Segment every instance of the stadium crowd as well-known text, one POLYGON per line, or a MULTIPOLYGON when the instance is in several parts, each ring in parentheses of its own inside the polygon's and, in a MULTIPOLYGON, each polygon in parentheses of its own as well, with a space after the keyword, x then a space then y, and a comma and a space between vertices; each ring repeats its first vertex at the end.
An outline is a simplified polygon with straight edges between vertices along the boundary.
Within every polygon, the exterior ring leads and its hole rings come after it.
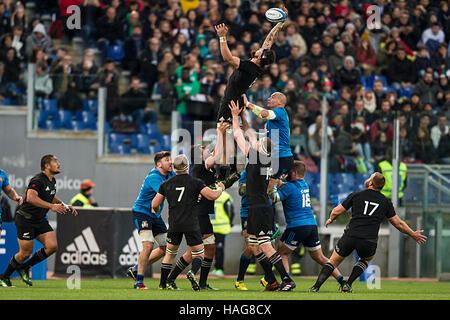
MULTIPOLYGON (((378 162, 385 158, 393 137, 393 118, 400 118, 401 160, 411 163, 450 163, 450 135, 448 121, 450 114, 450 56, 449 52, 450 26, 448 1, 377 0, 372 2, 379 7, 381 21, 375 20, 376 28, 368 28, 367 23, 371 13, 369 1, 340 0, 336 1, 289 0, 283 2, 289 11, 289 19, 274 45, 277 60, 247 93, 249 100, 264 107, 273 91, 286 93, 291 129, 291 144, 295 153, 308 163, 311 173, 318 166, 321 152, 321 102, 326 97, 329 123, 326 132, 330 143, 328 150, 332 171, 372 172, 378 162)), ((202 112, 213 121, 231 71, 222 60, 214 25, 224 21, 229 27, 228 43, 234 55, 246 60, 258 48, 273 25, 263 17, 266 10, 279 4, 275 1, 253 0, 208 0, 191 1, 165 0, 81 0, 24 1, 0 0, 0 104, 24 105, 26 100, 26 65, 31 62, 36 64, 35 94, 37 98, 57 100, 59 109, 74 111, 82 110, 83 100, 96 98, 98 86, 107 86, 107 118, 114 132, 137 132, 140 124, 157 122, 159 114, 169 114, 173 109, 193 120, 192 108, 201 100, 202 112), (73 3, 81 8, 81 30, 69 29, 67 7, 73 3), (77 65, 69 52, 75 37, 82 38, 84 54, 77 65), (130 85, 123 90, 119 88, 121 77, 125 77, 130 85), (52 16, 52 23, 46 29, 42 17, 52 16), (159 100, 160 109, 151 108, 153 100, 159 100), (27 10, 27 2, 34 2, 33 10, 27 10)), ((253 119, 255 126, 264 126, 258 119, 253 119)))

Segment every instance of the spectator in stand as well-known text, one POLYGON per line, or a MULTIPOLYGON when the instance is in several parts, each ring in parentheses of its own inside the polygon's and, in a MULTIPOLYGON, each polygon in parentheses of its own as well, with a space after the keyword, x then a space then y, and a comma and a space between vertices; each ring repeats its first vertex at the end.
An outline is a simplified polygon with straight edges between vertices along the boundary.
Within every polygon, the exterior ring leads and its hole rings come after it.
POLYGON ((276 40, 273 46, 273 50, 275 51, 276 55, 276 62, 279 62, 280 59, 286 58, 289 56, 290 52, 290 46, 289 42, 288 42, 284 31, 280 31, 276 40))
POLYGON ((368 110, 368 116, 367 121, 370 125, 373 121, 373 115, 377 107, 377 104, 375 92, 369 89, 370 90, 365 90, 365 92, 363 98, 364 108, 367 112, 368 110))
POLYGON ((97 46, 101 52, 102 56, 102 62, 106 61, 108 50, 109 45, 116 45, 121 46, 123 43, 122 38, 121 25, 121 21, 118 20, 116 16, 116 9, 113 7, 108 7, 105 12, 105 15, 101 17, 97 24, 96 38, 97 40, 97 46))
POLYGON ((345 55, 344 56, 345 48, 343 42, 339 41, 334 44, 334 53, 328 57, 328 64, 330 72, 332 76, 335 76, 337 71, 338 70, 343 67, 344 63, 345 55))
POLYGON ((414 142, 415 158, 420 161, 426 164, 431 164, 435 163, 436 159, 436 151, 431 140, 429 132, 427 128, 420 125, 414 138, 414 142))
POLYGON ((373 122, 370 128, 371 136, 371 142, 374 142, 378 133, 382 132, 386 133, 386 137, 388 142, 390 143, 392 141, 393 137, 393 126, 392 124, 387 117, 383 117, 385 118, 380 118, 373 122))
MULTIPOLYGON (((437 115, 437 124, 431 128, 431 138, 435 149, 438 149, 440 142, 441 138, 447 136, 445 135, 449 135, 450 130, 447 117, 444 113, 441 113, 437 115)), ((446 156, 450 157, 450 153, 446 156)))
POLYGON ((114 60, 107 58, 102 69, 99 71, 98 76, 97 85, 101 87, 106 87, 107 91, 106 114, 106 120, 109 121, 116 115, 118 114, 118 94, 119 90, 118 89, 119 75, 116 69, 114 60))
POLYGON ((306 24, 304 28, 302 29, 301 34, 305 41, 308 47, 308 48, 312 49, 313 44, 316 43, 320 43, 320 39, 321 35, 320 31, 316 28, 316 22, 314 17, 312 16, 308 16, 306 20, 306 24))
POLYGON ((322 52, 322 48, 320 42, 315 42, 311 44, 310 51, 304 58, 304 62, 305 61, 309 62, 311 69, 314 70, 318 67, 318 64, 319 60, 326 58, 323 54, 322 52))
POLYGON ((84 68, 83 67, 84 62, 88 61, 91 62, 91 66, 89 69, 90 74, 96 74, 98 71, 98 67, 95 63, 95 50, 90 48, 84 51, 82 62, 77 65, 77 70, 80 71, 84 68))
POLYGON ((122 33, 123 31, 122 39, 125 39, 133 36, 133 30, 136 26, 140 25, 140 16, 139 11, 135 10, 131 10, 130 12, 126 14, 125 18, 121 21, 122 27, 122 33))
POLYGON ((327 58, 331 56, 334 52, 334 40, 331 34, 325 31, 322 35, 321 40, 322 51, 324 55, 325 58, 327 58))
POLYGON ((375 120, 385 118, 387 118, 389 122, 393 121, 394 115, 391 108, 391 104, 389 100, 387 98, 383 100, 382 100, 380 109, 375 112, 375 120))
POLYGON ((135 123, 139 126, 143 121, 146 109, 147 103, 147 93, 140 88, 140 79, 137 77, 131 77, 130 87, 120 98, 121 113, 127 115, 127 116, 131 115, 135 123))
POLYGON ((392 86, 398 91, 402 88, 406 88, 407 89, 411 87, 413 83, 415 83, 417 79, 417 72, 415 68, 415 64, 413 62, 406 58, 406 53, 405 48, 399 47, 396 52, 396 56, 389 65, 387 72, 387 77, 390 84, 392 86))
POLYGON ((182 121, 186 123, 191 121, 191 119, 188 115, 187 108, 187 101, 194 95, 200 92, 201 85, 197 80, 193 81, 190 75, 190 68, 185 65, 182 69, 181 79, 179 79, 175 86, 175 89, 177 93, 177 111, 182 115, 182 121))
POLYGON ((376 54, 373 48, 370 43, 370 37, 367 32, 361 36, 359 44, 357 47, 356 58, 359 68, 361 69, 365 77, 369 76, 373 74, 376 68, 376 54))
POLYGON ((383 43, 385 44, 378 50, 377 57, 377 73, 381 74, 386 75, 388 71, 388 69, 394 59, 396 54, 397 48, 398 47, 396 42, 392 40, 383 43))
POLYGON ((35 86, 34 84, 35 92, 35 96, 39 98, 47 99, 52 94, 53 90, 53 83, 47 71, 47 66, 45 63, 41 62, 41 63, 36 64, 36 69, 35 86))
MULTIPOLYGON (((309 154, 316 164, 317 165, 319 165, 322 151, 322 147, 321 146, 323 130, 320 126, 316 127, 315 127, 314 131, 311 135, 309 134, 308 133, 309 137, 307 141, 309 154)), ((330 138, 328 141, 326 155, 330 156, 331 149, 332 143, 330 138)))
POLYGON ((102 12, 99 0, 83 0, 79 5, 80 9, 81 19, 81 35, 83 39, 83 46, 86 48, 94 46, 97 19, 101 16, 102 12))
POLYGON ((47 34, 44 25, 40 23, 38 23, 34 28, 32 34, 27 37, 26 42, 26 55, 27 57, 31 57, 34 48, 40 48, 44 53, 49 54, 50 54, 51 50, 51 39, 47 34))
POLYGON ((75 85, 76 83, 76 88, 80 95, 80 99, 96 99, 97 95, 97 92, 95 84, 98 79, 94 70, 93 62, 90 60, 84 60, 82 63, 81 69, 77 68, 77 72, 74 77, 75 85))
MULTIPOLYGON (((373 121, 373 114, 368 111, 365 107, 365 101, 361 99, 356 99, 354 103, 353 109, 350 111, 349 116, 350 123, 354 123, 357 117, 362 117, 365 119, 366 123, 371 124, 373 121)), ((364 132, 364 129, 360 131, 364 132)))
POLYGON ((361 83, 361 75, 359 71, 356 67, 354 58, 351 56, 346 56, 344 59, 344 63, 343 67, 336 72, 335 81, 335 89, 340 89, 344 86, 348 86, 353 89, 356 85, 361 83))
POLYGON ((286 33, 286 38, 290 46, 297 46, 299 50, 298 51, 297 56, 303 56, 307 53, 308 49, 307 45, 304 39, 300 33, 298 32, 298 28, 295 22, 290 21, 286 23, 285 31, 286 33))
POLYGON ((443 42, 445 43, 441 43, 436 53, 432 56, 431 61, 431 66, 435 72, 439 72, 443 70, 447 70, 450 69, 450 57, 448 56, 447 43, 443 42))
POLYGON ((426 72, 423 77, 415 86, 413 90, 413 93, 418 95, 421 103, 425 104, 430 103, 433 107, 437 105, 437 96, 440 91, 439 85, 434 81, 432 73, 426 72))
MULTIPOLYGON (((158 39, 153 37, 147 41, 147 45, 140 54, 140 59, 138 63, 141 69, 141 76, 143 80, 147 83, 148 89, 148 93, 151 94, 155 83, 157 82, 157 67, 160 57, 160 43, 158 39)), ((136 46, 135 50, 138 48, 136 46)))
POLYGON ((72 62, 72 57, 66 54, 63 58, 60 64, 55 67, 52 71, 53 82, 54 86, 53 98, 60 99, 64 96, 68 89, 70 84, 73 80, 72 76, 74 72, 72 62))
POLYGON ((400 127, 399 138, 400 136, 400 153, 401 161, 412 163, 410 162, 414 162, 415 158, 415 154, 413 142, 413 138, 412 140, 408 131, 407 127, 400 127))
MULTIPOLYGON (((333 155, 338 157, 341 164, 341 170, 345 172, 350 172, 348 171, 356 172, 356 168, 355 159, 358 155, 358 149, 356 143, 354 142, 354 138, 351 134, 344 130, 340 130, 338 135, 335 140, 332 147, 332 151, 333 155)), ((357 134, 356 137, 360 137, 357 134)))
POLYGON ((141 51, 145 49, 145 42, 142 36, 142 29, 141 25, 137 25, 133 27, 132 36, 125 39, 124 46, 124 58, 122 62, 124 69, 130 71, 132 76, 139 74, 140 70, 140 65, 139 60, 141 51))
POLYGON ((442 31, 441 26, 439 22, 434 22, 429 28, 424 31, 423 32, 421 38, 421 43, 427 47, 431 56, 433 54, 439 47, 439 45, 445 42, 445 33, 442 31))
POLYGON ((16 56, 16 52, 14 48, 10 47, 6 52, 4 63, 4 72, 2 77, 2 81, 7 93, 8 97, 14 99, 17 105, 22 105, 24 102, 21 92, 23 92, 24 88, 23 89, 20 80, 25 76, 21 72, 20 62, 16 56))
POLYGON ((26 60, 25 59, 25 47, 24 30, 25 29, 20 26, 16 26, 13 28, 12 41, 12 45, 16 50, 18 58, 22 61, 26 60))
POLYGON ((352 40, 350 33, 346 32, 342 32, 340 39, 344 45, 345 49, 344 55, 347 56, 351 56, 354 58, 356 58, 356 47, 353 45, 352 40))
POLYGON ((57 49, 56 54, 56 58, 51 61, 50 68, 50 73, 53 73, 57 67, 59 67, 62 63, 63 59, 68 53, 67 49, 65 47, 61 47, 57 49))
POLYGON ((418 77, 423 77, 424 73, 432 71, 432 64, 427 47, 423 45, 419 47, 419 50, 415 60, 416 68, 418 75, 418 77))
POLYGON ((272 80, 269 74, 265 74, 262 78, 262 84, 260 88, 258 89, 256 97, 257 99, 261 99, 263 101, 263 105, 266 106, 268 98, 276 91, 274 87, 272 85, 272 80))
POLYGON ((381 131, 376 134, 375 139, 372 144, 372 151, 371 151, 373 159, 374 159, 375 163, 377 163, 384 159, 386 152, 388 148, 388 142, 386 133, 382 131, 381 131))
POLYGON ((10 19, 6 12, 7 8, 5 4, 2 1, 0 4, 0 35, 2 35, 11 31, 11 26, 10 19))

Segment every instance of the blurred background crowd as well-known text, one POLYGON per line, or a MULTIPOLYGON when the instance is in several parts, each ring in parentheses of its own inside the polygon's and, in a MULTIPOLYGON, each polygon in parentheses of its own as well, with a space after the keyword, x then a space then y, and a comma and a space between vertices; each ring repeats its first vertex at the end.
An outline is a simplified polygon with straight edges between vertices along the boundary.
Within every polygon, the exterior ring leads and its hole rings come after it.
MULTIPOLYGON (((400 119, 401 160, 408 163, 450 163, 450 136, 448 123, 450 100, 449 1, 419 0, 327 1, 289 0, 283 2, 289 11, 288 20, 273 47, 276 53, 276 62, 268 67, 266 72, 247 92, 250 102, 263 106, 274 91, 284 92, 288 99, 286 107, 290 117, 292 147, 295 155, 308 163, 310 172, 318 171, 321 152, 326 152, 330 158, 331 171, 369 173, 376 169, 379 162, 391 156, 390 146, 393 138, 393 118, 400 119), (329 123, 326 129, 321 129, 321 102, 326 98, 329 123), (366 23, 373 13, 371 4, 377 6, 381 21, 374 19, 375 29, 366 23), (321 134, 327 134, 329 141, 329 150, 321 150, 321 134)), ((58 110, 75 114, 84 109, 85 101, 97 100, 97 88, 107 87, 106 119, 111 132, 122 134, 142 133, 148 125, 155 124, 175 110, 189 119, 213 121, 229 75, 234 71, 223 62, 213 26, 224 21, 229 27, 228 44, 234 55, 246 60, 257 49, 273 26, 263 15, 268 8, 279 6, 282 2, 257 0, 68 0, 0 1, 0 105, 26 105, 27 64, 36 64, 35 92, 37 109, 43 109, 42 104, 53 104, 58 110), (66 9, 71 5, 79 5, 81 16, 80 30, 70 28, 73 17, 66 9)), ((263 128, 263 123, 253 118, 254 128, 263 128)))

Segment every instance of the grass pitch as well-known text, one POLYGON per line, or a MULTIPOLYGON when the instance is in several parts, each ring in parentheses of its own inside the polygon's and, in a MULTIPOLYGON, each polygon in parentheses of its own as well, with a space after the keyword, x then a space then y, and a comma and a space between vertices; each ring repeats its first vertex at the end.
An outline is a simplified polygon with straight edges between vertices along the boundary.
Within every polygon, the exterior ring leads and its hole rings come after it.
POLYGON ((158 290, 159 278, 146 279, 145 283, 150 290, 133 290, 133 282, 129 279, 82 279, 80 283, 80 289, 68 289, 66 279, 54 279, 43 281, 34 281, 32 287, 28 287, 18 279, 11 279, 15 287, 7 288, 0 287, 0 300, 7 300, 240 300, 244 301, 255 300, 398 300, 450 300, 450 282, 437 282, 381 280, 381 289, 368 289, 365 283, 356 281, 353 286, 353 294, 338 293, 338 283, 333 279, 329 279, 322 287, 319 293, 314 294, 306 292, 315 282, 314 278, 293 277, 298 287, 292 292, 262 292, 263 288, 259 283, 259 277, 248 277, 245 282, 249 291, 237 291, 234 287, 235 279, 210 279, 210 285, 221 290, 217 291, 205 291, 195 292, 191 289, 189 281, 182 276, 176 283, 183 291, 158 290))

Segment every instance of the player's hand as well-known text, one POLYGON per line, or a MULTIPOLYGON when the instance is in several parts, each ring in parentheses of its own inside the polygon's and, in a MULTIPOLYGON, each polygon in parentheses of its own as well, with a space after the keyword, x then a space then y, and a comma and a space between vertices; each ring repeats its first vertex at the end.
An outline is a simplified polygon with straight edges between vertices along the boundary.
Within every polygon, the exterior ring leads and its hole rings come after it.
POLYGON ((218 127, 219 133, 220 131, 222 135, 224 135, 226 131, 230 126, 230 123, 222 121, 221 121, 218 127))
POLYGON ((217 25, 214 27, 218 36, 221 37, 225 37, 227 35, 228 31, 228 27, 223 23, 218 25, 217 25))
POLYGON ((217 186, 223 190, 225 190, 226 189, 223 183, 221 182, 219 182, 217 186))
POLYGON ((59 204, 52 204, 50 208, 53 212, 61 214, 66 214, 67 211, 65 207, 62 203, 57 203, 59 204))
POLYGON ((231 114, 234 116, 239 116, 242 110, 242 108, 239 108, 239 101, 235 102, 232 99, 229 105, 230 111, 231 109, 231 114))
POLYGON ((421 234, 425 231, 423 230, 418 230, 413 233, 412 237, 417 243, 422 244, 426 242, 427 237, 424 235, 421 234))
POLYGON ((328 219, 325 224, 325 227, 329 227, 327 226, 333 222, 331 219, 328 219))
POLYGON ((200 193, 197 200, 197 202, 200 202, 202 198, 202 196, 200 193))
POLYGON ((17 201, 17 202, 20 207, 23 203, 23 197, 20 196, 14 200, 17 201))
POLYGON ((280 9, 283 10, 286 15, 286 19, 284 20, 287 20, 288 15, 288 11, 286 7, 284 6, 280 9))
POLYGON ((69 210, 70 211, 72 215, 77 216, 78 214, 77 210, 73 207, 72 206, 68 206, 69 210))
POLYGON ((242 96, 244 104, 243 108, 244 107, 245 108, 247 106, 248 100, 246 96, 246 94, 243 94, 242 96))

